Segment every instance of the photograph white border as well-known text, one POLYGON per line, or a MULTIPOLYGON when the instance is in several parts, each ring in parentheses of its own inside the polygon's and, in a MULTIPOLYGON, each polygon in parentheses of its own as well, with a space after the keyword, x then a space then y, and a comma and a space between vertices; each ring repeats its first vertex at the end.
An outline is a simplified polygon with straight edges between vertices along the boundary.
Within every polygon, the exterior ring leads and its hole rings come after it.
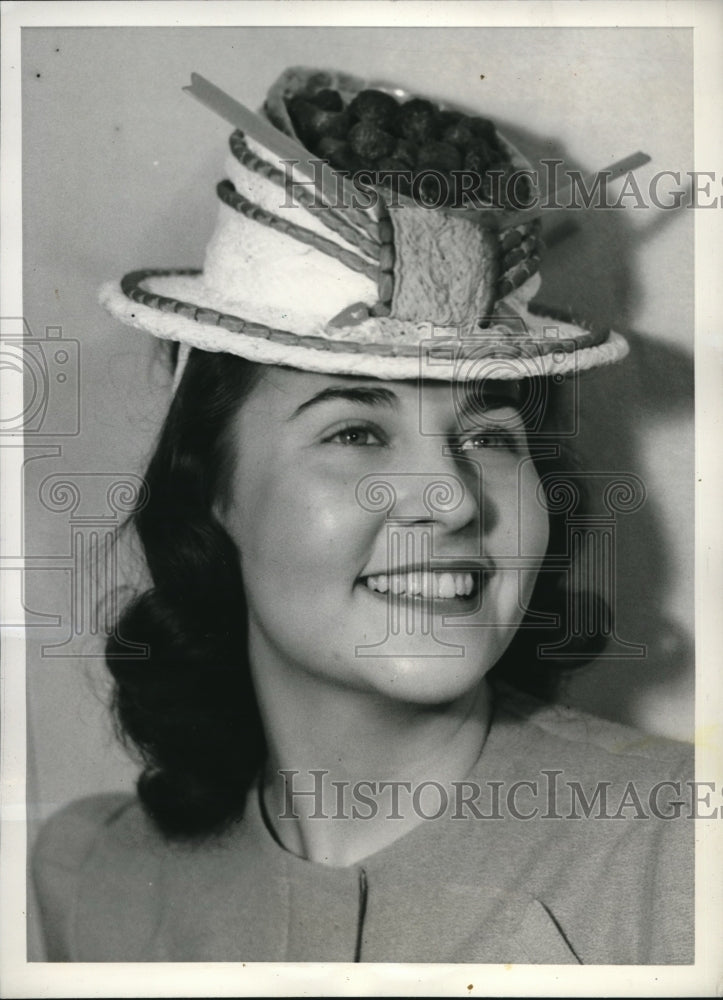
MULTIPOLYGON (((477 995, 578 996, 720 996, 723 989, 723 957, 720 941, 723 913, 723 823, 700 821, 696 831, 696 963, 691 966, 610 966, 578 967, 536 966, 165 963, 141 964, 27 963, 25 915, 26 830, 25 813, 25 700, 23 629, 3 629, 1 835, 0 994, 7 997, 340 996, 473 996, 477 995)), ((723 98, 723 6, 715 2, 528 2, 444 3, 388 2, 331 4, 290 2, 80 3, 7 2, 2 4, 2 233, 1 316, 23 316, 22 288, 20 34, 22 26, 176 26, 249 25, 567 27, 692 27, 694 32, 695 86, 695 163, 698 170, 721 168, 723 149, 719 119, 723 98)), ((723 690, 717 668, 721 650, 722 540, 719 493, 723 480, 721 382, 723 355, 721 283, 723 256, 720 211, 696 212, 695 251, 697 506, 696 735, 697 774, 723 780, 723 690)), ((22 552, 22 513, 10 499, 22 495, 5 479, 0 525, 5 552, 22 552)), ((22 606, 18 574, 4 574, 0 581, 3 608, 22 606)), ((0 449, 8 477, 21 467, 22 441, 0 449)), ((17 402, 6 396, 6 412, 19 412, 17 402)))

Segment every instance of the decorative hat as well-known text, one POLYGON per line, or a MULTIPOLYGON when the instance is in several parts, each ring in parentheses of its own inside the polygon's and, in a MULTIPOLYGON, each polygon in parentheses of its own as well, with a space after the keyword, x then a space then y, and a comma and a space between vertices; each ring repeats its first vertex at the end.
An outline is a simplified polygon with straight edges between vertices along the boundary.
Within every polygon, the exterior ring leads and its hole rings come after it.
POLYGON ((496 203, 490 192, 495 177, 530 180, 530 164, 487 120, 412 96, 397 88, 365 81, 340 73, 295 68, 286 71, 272 87, 260 118, 194 73, 191 92, 240 127, 231 136, 225 179, 218 184, 219 214, 202 269, 138 270, 102 287, 99 301, 120 321, 186 346, 238 355, 254 361, 312 371, 389 379, 430 378, 442 379, 501 378, 565 374, 612 363, 628 354, 625 338, 608 330, 580 326, 559 315, 540 315, 532 300, 539 290, 540 218, 514 204, 496 203))

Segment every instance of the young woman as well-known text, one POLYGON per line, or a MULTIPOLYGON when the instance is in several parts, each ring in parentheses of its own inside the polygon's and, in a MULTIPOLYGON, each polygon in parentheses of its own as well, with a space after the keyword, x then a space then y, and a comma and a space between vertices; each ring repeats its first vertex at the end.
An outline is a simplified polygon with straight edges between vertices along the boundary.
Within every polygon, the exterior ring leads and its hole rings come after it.
POLYGON ((48 823, 36 849, 35 870, 49 959, 88 961, 361 961, 659 963, 692 960, 692 829, 683 807, 690 762, 684 749, 536 701, 519 688, 545 690, 556 646, 584 661, 604 641, 605 613, 596 631, 572 620, 595 601, 571 598, 572 556, 560 491, 564 483, 562 450, 555 433, 561 377, 621 359, 627 350, 621 336, 535 315, 531 300, 539 288, 537 224, 517 211, 511 195, 497 207, 464 204, 414 182, 434 152, 427 178, 466 176, 513 178, 526 165, 488 121, 370 90, 349 78, 294 70, 272 88, 267 117, 333 164, 392 171, 398 189, 378 183, 374 205, 330 201, 330 170, 311 189, 303 167, 287 172, 275 137, 254 122, 232 137, 227 179, 217 188, 223 204, 202 272, 135 272, 103 291, 103 301, 118 318, 179 344, 173 401, 146 477, 148 497, 133 515, 154 585, 128 605, 107 650, 120 726, 144 760, 138 800, 106 795, 75 803, 48 823), (147 656, 130 656, 128 642, 147 647, 147 656))

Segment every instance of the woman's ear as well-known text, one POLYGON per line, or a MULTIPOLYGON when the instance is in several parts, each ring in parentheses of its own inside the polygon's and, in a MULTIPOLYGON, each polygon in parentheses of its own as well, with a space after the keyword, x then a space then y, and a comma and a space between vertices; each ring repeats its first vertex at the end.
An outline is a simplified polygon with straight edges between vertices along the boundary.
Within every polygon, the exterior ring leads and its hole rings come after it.
POLYGON ((237 543, 233 539, 232 533, 229 529, 228 517, 229 513, 229 505, 224 496, 213 502, 211 506, 211 514, 213 518, 217 523, 226 533, 234 545, 238 554, 239 562, 242 562, 242 554, 237 543))
POLYGON ((212 515, 222 526, 227 527, 233 496, 233 483, 235 464, 232 456, 225 447, 219 457, 219 469, 211 489, 212 499, 210 511, 212 515))
POLYGON ((211 507, 211 512, 214 518, 225 528, 226 526, 226 521, 227 505, 224 498, 217 498, 213 503, 211 507))

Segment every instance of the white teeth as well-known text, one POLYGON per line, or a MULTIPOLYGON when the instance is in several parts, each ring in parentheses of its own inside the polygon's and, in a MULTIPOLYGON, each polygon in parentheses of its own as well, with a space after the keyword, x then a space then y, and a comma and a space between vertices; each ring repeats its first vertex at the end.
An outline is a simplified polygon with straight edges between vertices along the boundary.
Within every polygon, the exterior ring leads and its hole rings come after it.
POLYGON ((368 589, 382 593, 390 592, 396 595, 420 596, 426 598, 450 599, 456 596, 468 596, 472 593, 474 586, 472 573, 452 573, 439 571, 431 572, 414 572, 400 574, 382 574, 367 577, 366 582, 368 589))

